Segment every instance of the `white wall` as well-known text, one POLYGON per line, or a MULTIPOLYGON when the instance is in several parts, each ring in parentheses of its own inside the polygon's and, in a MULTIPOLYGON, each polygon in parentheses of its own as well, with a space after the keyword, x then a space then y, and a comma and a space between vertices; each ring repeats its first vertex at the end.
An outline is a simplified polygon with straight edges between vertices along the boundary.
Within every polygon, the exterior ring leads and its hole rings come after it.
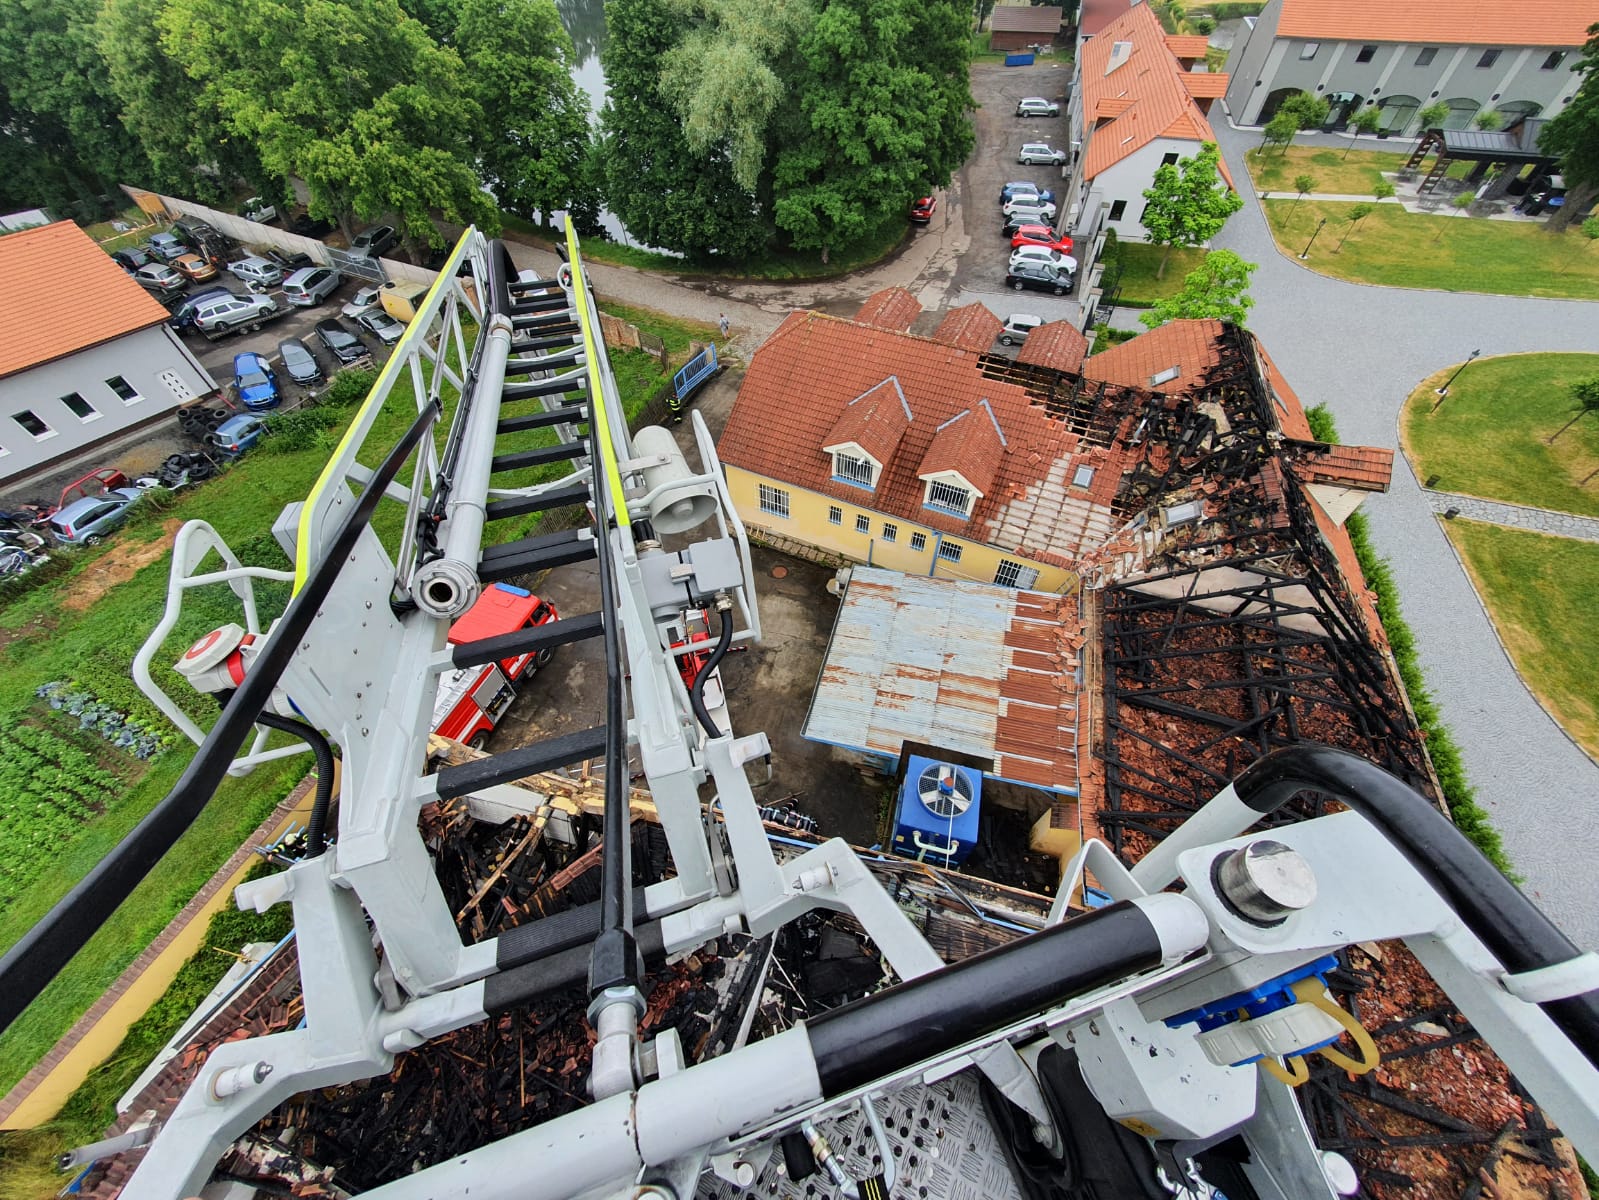
POLYGON ((1146 203, 1142 193, 1153 185, 1154 176, 1165 155, 1175 152, 1179 159, 1193 157, 1200 151, 1200 143, 1188 140, 1157 138, 1146 146, 1099 173, 1092 181, 1093 198, 1112 206, 1118 201, 1126 201, 1126 206, 1120 221, 1110 221, 1107 213, 1107 227, 1114 228, 1120 240, 1146 241, 1147 235, 1139 219, 1146 203))
POLYGON ((115 437, 136 426, 167 415, 185 400, 215 390, 216 384, 165 324, 139 331, 0 380, 0 482, 17 478, 36 468, 115 437), (48 425, 50 433, 35 438, 14 418, 26 409, 48 425), (78 394, 94 412, 85 418, 73 413, 61 399, 73 392, 78 394), (106 381, 119 376, 138 393, 135 400, 125 402, 106 381))

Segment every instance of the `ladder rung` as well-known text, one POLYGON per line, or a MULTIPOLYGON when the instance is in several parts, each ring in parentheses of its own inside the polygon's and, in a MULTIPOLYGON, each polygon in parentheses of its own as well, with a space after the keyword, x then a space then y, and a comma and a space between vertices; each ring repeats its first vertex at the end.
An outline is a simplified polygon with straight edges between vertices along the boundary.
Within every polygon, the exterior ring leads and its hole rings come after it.
POLYGON ((587 407, 581 404, 564 406, 529 414, 508 418, 499 422, 497 426, 497 433, 504 434, 549 427, 555 425, 587 420, 587 407))
POLYGON ((574 366, 579 362, 585 350, 579 343, 560 353, 521 359, 510 359, 505 365, 505 375, 510 376, 574 366))
POLYGON ((581 343, 580 330, 574 323, 569 332, 552 334, 553 335, 526 341, 512 343, 511 350, 513 354, 533 353, 581 343))
MULTIPOLYGON (((587 947, 599 933, 601 901, 594 901, 504 931, 496 938, 496 967, 503 971, 580 946, 587 947)), ((639 924, 643 924, 643 914, 647 912, 645 888, 635 888, 633 892, 633 911, 639 924)))
POLYGON ((549 313, 570 308, 570 301, 562 292, 551 295, 540 295, 513 303, 509 311, 513 317, 532 314, 549 313))
MULTIPOLYGON (((513 320, 514 330, 537 333, 550 333, 571 331, 581 333, 581 326, 569 311, 538 317, 521 317, 513 320)), ((517 345, 513 339, 513 351, 517 345)))
POLYGON ((449 799, 526 777, 533 774, 565 767, 603 754, 606 742, 606 729, 602 726, 560 736, 467 763, 442 769, 435 775, 437 794, 442 799, 449 799))
POLYGON ((457 645, 452 648, 452 662, 455 667, 462 668, 494 662, 591 638, 603 633, 603 618, 598 611, 555 620, 540 625, 457 645))
POLYGON ((571 442, 500 455, 491 460, 491 471, 496 472, 519 469, 578 458, 587 453, 588 447, 584 442, 571 442))
POLYGON ((583 377, 566 379, 560 378, 517 384, 503 384, 501 394, 502 402, 561 394, 583 388, 586 382, 583 377))
POLYGON ((508 579, 545 569, 593 559, 597 556, 597 544, 586 526, 580 530, 572 530, 524 539, 486 549, 479 565, 479 578, 486 583, 508 579))
POLYGON ((512 281, 508 286, 509 293, 518 297, 532 292, 543 291, 561 287, 557 279, 536 279, 534 280, 520 280, 512 281))
POLYGON ((587 482, 580 482, 563 488, 555 489, 524 497, 516 497, 492 501, 486 507, 486 519, 491 521, 511 518, 586 503, 592 497, 587 482))

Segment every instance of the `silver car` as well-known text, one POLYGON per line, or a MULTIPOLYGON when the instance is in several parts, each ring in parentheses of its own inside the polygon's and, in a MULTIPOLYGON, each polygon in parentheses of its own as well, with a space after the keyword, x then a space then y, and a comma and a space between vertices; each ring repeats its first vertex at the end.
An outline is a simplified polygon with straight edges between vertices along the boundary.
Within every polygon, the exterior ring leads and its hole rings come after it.
POLYGON ((283 282, 282 291, 285 299, 291 304, 304 307, 318 304, 332 294, 341 284, 341 276, 337 271, 326 267, 311 267, 294 271, 283 282))
POLYGON ((381 308, 374 308, 356 317, 356 323, 379 338, 386 345, 392 345, 399 341, 406 331, 406 326, 394 318, 381 308))
POLYGON ((163 263, 150 263, 133 272, 133 279, 146 289, 156 292, 178 292, 184 290, 187 285, 186 280, 172 267, 163 263))
POLYGON ((245 283, 264 288, 275 286, 283 280, 283 273, 277 265, 265 259, 252 255, 228 264, 227 270, 245 283))
POLYGON ((1027 164, 1040 164, 1061 165, 1067 160, 1066 152, 1054 149, 1046 143, 1028 143, 1023 145, 1018 153, 1017 162, 1027 164))
POLYGON ((1054 117, 1059 115, 1059 104, 1042 97, 1026 97, 1019 101, 1016 108, 1016 115, 1027 117, 1054 117))

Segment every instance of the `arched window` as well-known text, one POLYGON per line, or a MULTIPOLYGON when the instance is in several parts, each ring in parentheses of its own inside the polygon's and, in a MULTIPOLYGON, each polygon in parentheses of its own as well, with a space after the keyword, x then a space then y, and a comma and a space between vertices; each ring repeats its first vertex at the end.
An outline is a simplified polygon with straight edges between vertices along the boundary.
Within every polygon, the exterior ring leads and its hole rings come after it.
POLYGON ((1328 94, 1326 98, 1329 104, 1329 114, 1323 126, 1336 129, 1345 127, 1352 115, 1360 109, 1364 98, 1352 92, 1337 92, 1328 94))
POLYGON ((1462 130, 1468 128, 1481 106, 1478 101, 1468 98, 1458 97, 1446 101, 1449 111, 1440 127, 1446 130, 1462 130))
POLYGON ((1502 128, 1508 128, 1514 125, 1519 121, 1536 117, 1542 112, 1541 104, 1529 101, 1512 101, 1499 104, 1496 110, 1503 118, 1502 128))
POLYGON ((1268 123, 1288 97, 1295 95, 1303 89, 1292 87, 1287 87, 1274 90, 1267 97, 1256 119, 1257 124, 1264 125, 1268 123))
POLYGON ((1384 119, 1380 129, 1392 133, 1401 133, 1410 125, 1421 105, 1419 98, 1408 95, 1393 95, 1382 98, 1378 105, 1384 119))

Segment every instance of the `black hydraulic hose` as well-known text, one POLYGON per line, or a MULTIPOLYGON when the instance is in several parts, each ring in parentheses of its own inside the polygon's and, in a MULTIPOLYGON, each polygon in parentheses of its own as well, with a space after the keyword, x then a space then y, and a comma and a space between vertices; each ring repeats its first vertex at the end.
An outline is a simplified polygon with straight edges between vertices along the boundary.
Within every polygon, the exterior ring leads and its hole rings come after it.
POLYGON ((113 913, 205 808, 255 723, 390 484, 442 412, 435 403, 424 409, 380 464, 300 590, 290 602, 273 635, 172 790, 61 900, 0 959, 0 1029, 8 1027, 113 913))
POLYGON ((723 731, 717 726, 703 700, 703 692, 706 681, 728 652, 733 634, 733 623, 730 612, 718 609, 720 628, 716 646, 696 676, 690 692, 692 710, 708 736, 714 738, 723 736, 723 731))
MULTIPOLYGON (((1270 813, 1302 791, 1313 790, 1335 797, 1363 816, 1391 842, 1451 906, 1468 929, 1491 951, 1510 974, 1552 966, 1579 956, 1579 950, 1564 933, 1472 844, 1462 831, 1423 796, 1387 772, 1357 755, 1324 746, 1305 744, 1278 749, 1251 764, 1232 784, 1239 800, 1258 813, 1270 813)), ((1590 1062, 1599 1067, 1599 991, 1542 1004, 1547 1014, 1590 1062)))
POLYGON ((325 833, 335 771, 333 750, 327 738, 309 723, 281 716, 269 710, 258 715, 257 723, 302 738, 310 744, 316 759, 317 779, 314 799, 306 830, 307 859, 322 856, 326 848, 325 833))
POLYGON ((872 1082, 1093 989, 1159 965, 1163 960, 1162 940, 1148 914, 1136 904, 1124 900, 808 1019, 805 1023, 824 1096, 831 1097, 872 1082))

